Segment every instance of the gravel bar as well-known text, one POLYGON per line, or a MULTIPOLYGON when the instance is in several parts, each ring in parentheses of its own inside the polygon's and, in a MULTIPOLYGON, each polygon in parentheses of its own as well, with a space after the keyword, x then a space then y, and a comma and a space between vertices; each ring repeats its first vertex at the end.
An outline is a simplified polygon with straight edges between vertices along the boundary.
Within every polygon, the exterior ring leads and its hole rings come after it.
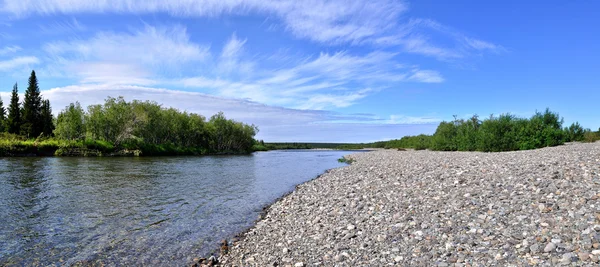
POLYGON ((600 142, 591 143, 570 143, 562 146, 526 151, 496 153, 411 151, 382 150, 346 156, 356 161, 348 166, 331 170, 311 181, 298 186, 295 191, 268 207, 264 216, 234 244, 230 245, 228 254, 220 257, 220 264, 227 266, 508 266, 598 266, 600 254, 600 142))

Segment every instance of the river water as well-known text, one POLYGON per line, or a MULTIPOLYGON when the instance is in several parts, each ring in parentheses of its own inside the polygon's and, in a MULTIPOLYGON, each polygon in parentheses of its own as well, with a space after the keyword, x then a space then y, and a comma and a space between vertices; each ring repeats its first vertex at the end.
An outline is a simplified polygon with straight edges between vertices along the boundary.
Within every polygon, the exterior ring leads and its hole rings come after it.
POLYGON ((77 263, 116 266, 150 265, 155 266, 184 266, 197 256, 205 256, 219 246, 218 242, 248 228, 258 217, 262 208, 293 189, 296 185, 314 178, 328 169, 344 166, 336 160, 351 151, 279 151, 261 152, 243 156, 105 158, 0 158, 0 266, 62 266, 77 263))

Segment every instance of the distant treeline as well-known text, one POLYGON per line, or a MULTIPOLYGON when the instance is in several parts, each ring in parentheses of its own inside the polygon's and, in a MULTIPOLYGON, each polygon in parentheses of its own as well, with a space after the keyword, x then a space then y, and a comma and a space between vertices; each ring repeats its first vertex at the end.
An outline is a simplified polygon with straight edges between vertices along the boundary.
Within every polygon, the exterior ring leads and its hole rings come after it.
POLYGON ((192 113, 183 112, 173 108, 165 108, 157 103, 148 101, 137 101, 127 102, 121 97, 116 98, 108 97, 103 105, 91 105, 84 110, 78 102, 70 104, 61 111, 56 119, 52 116, 50 101, 42 100, 35 71, 32 71, 23 103, 20 103, 17 85, 13 87, 10 105, 7 113, 0 98, 0 156, 23 155, 161 155, 251 153, 256 142, 254 137, 258 131, 258 127, 228 119, 221 113, 215 114, 207 120, 204 116, 192 113))
POLYGON ((340 149, 341 146, 348 145, 352 144, 336 143, 302 143, 296 142, 284 143, 286 142, 278 143, 266 143, 262 140, 257 143, 255 147, 255 151, 277 150, 292 149, 340 149))
POLYGON ((513 115, 505 114, 498 116, 491 116, 482 121, 476 115, 468 119, 458 119, 448 122, 441 122, 433 135, 406 136, 400 139, 373 143, 342 146, 339 148, 352 148, 356 149, 369 147, 376 148, 410 148, 418 150, 427 149, 441 151, 480 151, 489 152, 525 150, 559 145, 573 141, 593 142, 600 139, 600 129, 596 132, 583 128, 576 122, 567 127, 562 127, 563 121, 558 114, 546 109, 545 112, 537 112, 530 118, 519 118, 513 115))

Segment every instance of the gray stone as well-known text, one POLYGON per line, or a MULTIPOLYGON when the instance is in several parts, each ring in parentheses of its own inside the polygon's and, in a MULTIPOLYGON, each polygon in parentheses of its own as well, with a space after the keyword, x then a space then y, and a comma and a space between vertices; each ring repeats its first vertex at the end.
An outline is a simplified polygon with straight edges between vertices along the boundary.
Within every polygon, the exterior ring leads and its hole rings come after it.
POLYGON ((544 252, 548 253, 553 252, 556 248, 556 244, 551 242, 547 244, 544 249, 544 252))

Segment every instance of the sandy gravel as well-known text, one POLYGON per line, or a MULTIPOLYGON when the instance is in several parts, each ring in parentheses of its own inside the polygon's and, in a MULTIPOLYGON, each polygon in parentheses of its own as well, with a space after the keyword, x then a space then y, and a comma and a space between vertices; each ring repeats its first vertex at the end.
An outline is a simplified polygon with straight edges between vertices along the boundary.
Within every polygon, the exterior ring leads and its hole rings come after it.
POLYGON ((301 185, 292 193, 269 207, 265 216, 235 244, 230 245, 229 254, 221 258, 221 263, 227 266, 527 266, 535 265, 546 266, 564 265, 593 266, 598 264, 600 253, 600 142, 592 144, 573 144, 537 150, 497 153, 409 151, 386 150, 349 155, 356 162, 349 166, 332 170, 314 180, 301 185))

